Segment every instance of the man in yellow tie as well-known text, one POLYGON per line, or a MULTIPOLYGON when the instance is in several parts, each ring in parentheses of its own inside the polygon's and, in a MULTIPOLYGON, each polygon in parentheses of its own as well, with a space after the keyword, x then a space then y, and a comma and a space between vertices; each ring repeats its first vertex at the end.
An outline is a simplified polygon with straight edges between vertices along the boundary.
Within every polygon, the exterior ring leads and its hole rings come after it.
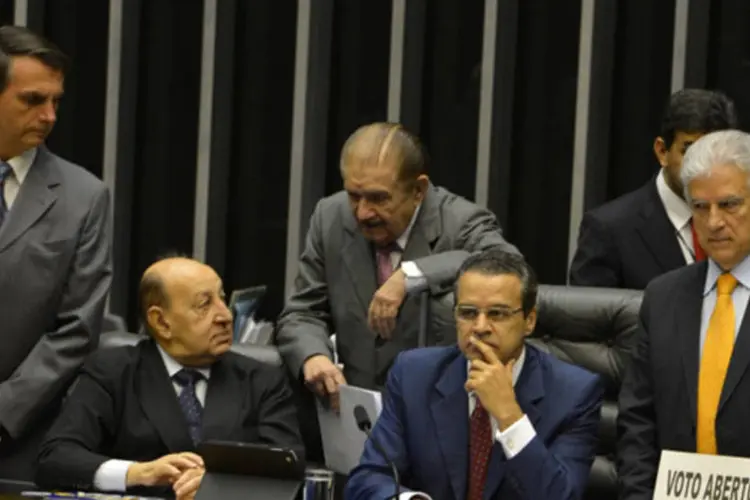
POLYGON ((750 290, 750 135, 735 129, 708 134, 697 141, 687 150, 681 175, 699 241, 709 260, 675 270, 652 281, 646 289, 640 314, 640 328, 620 395, 618 423, 619 444, 617 458, 621 500, 652 499, 661 449, 750 457, 750 432, 746 431, 750 415, 750 319, 744 321, 750 290))

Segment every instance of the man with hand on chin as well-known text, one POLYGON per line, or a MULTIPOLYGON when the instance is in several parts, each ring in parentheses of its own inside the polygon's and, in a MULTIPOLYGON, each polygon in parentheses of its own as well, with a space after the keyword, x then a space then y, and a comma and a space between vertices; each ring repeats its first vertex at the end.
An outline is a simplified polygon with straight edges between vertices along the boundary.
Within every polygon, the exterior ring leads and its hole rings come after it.
POLYGON ((348 481, 346 498, 357 500, 392 498, 394 487, 389 466, 372 441, 378 442, 398 469, 402 487, 401 499, 459 500, 502 499, 549 500, 582 498, 595 454, 603 390, 597 375, 559 360, 524 342, 535 326, 537 287, 536 275, 521 256, 497 250, 490 250, 468 257, 457 274, 455 315, 457 324, 458 346, 417 349, 400 354, 389 375, 382 411, 365 446, 359 466, 353 470, 348 481))

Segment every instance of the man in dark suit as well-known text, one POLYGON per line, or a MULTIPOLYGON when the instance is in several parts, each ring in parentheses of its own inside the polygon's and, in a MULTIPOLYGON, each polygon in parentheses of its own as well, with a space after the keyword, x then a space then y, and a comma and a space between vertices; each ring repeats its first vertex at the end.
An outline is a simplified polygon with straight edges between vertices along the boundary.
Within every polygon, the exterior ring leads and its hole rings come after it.
POLYGON ((56 121, 57 107, 63 93, 65 56, 47 41, 21 27, 5 26, 0 29, 0 297, 1 338, 3 347, 0 351, 0 478, 31 480, 36 452, 69 384, 88 353, 96 346, 111 279, 108 191, 102 182, 82 168, 52 154, 43 144, 56 121))
POLYGON ((660 135, 654 140, 654 152, 662 170, 642 187, 585 214, 580 226, 578 247, 570 268, 570 284, 580 286, 593 286, 642 290, 654 278, 668 271, 705 258, 704 252, 696 242, 689 208, 684 199, 680 173, 683 156, 690 145, 703 135, 712 131, 736 127, 738 121, 733 102, 720 92, 687 88, 672 95, 663 116, 660 135))
POLYGON ((492 250, 468 258, 461 269, 457 283, 455 312, 458 330, 458 346, 417 349, 400 354, 389 375, 383 408, 366 446, 359 466, 349 476, 346 499, 358 500, 393 498, 394 488, 391 470, 373 443, 377 440, 398 469, 401 482, 408 491, 399 498, 430 498, 434 500, 477 500, 484 499, 523 500, 581 499, 595 454, 603 391, 598 377, 578 367, 563 362, 523 342, 535 327, 537 284, 533 271, 519 255, 492 250))
POLYGON ((424 153, 418 139, 397 124, 376 123, 359 128, 344 144, 340 161, 345 190, 320 201, 313 214, 294 289, 278 322, 276 341, 294 378, 303 376, 305 382, 320 395, 330 395, 335 407, 339 384, 346 382, 365 388, 382 388, 389 368, 399 351, 418 346, 419 300, 412 293, 429 287, 434 299, 429 344, 453 344, 455 337, 450 306, 439 299, 451 290, 457 269, 470 253, 489 248, 517 249, 504 240, 493 213, 430 183, 424 153), (333 348, 329 339, 334 332, 343 374, 333 363, 333 348))
POLYGON ((746 313, 750 286, 750 135, 737 131, 719 131, 705 136, 692 145, 685 158, 682 176, 699 241, 710 260, 675 270, 655 279, 646 289, 640 314, 640 327, 631 363, 626 373, 619 401, 619 422, 618 469, 621 485, 621 499, 636 500, 652 498, 661 451, 666 449, 692 452, 750 457, 750 437, 747 432, 747 423, 750 419, 750 378, 746 375, 750 361, 750 319, 746 313))
POLYGON ((228 351, 232 342, 232 316, 225 303, 221 280, 210 267, 186 258, 171 258, 157 262, 145 273, 140 285, 140 298, 144 321, 152 337, 132 347, 102 349, 88 360, 61 413, 40 450, 36 482, 45 487, 122 492, 140 487, 172 487, 178 499, 191 499, 203 476, 202 460, 194 453, 198 442, 211 439, 259 443, 301 449, 296 412, 284 369, 271 367, 228 351))

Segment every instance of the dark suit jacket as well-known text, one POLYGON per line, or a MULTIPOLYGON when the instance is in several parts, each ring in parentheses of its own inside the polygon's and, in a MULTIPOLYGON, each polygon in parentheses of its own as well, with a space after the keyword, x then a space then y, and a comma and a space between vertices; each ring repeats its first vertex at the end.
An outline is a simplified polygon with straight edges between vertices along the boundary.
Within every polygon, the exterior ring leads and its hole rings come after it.
MULTIPOLYGON (((40 449, 36 483, 45 487, 91 490, 95 473, 101 464, 111 458, 139 461, 149 461, 170 453, 195 450, 173 386, 155 343, 149 339, 136 346, 104 349, 93 355, 87 362, 61 413, 40 449)), ((295 448, 302 452, 295 409, 284 370, 229 352, 212 365, 204 408, 202 438, 268 444, 295 448)))
POLYGON ((664 206, 658 194, 654 178, 642 187, 585 214, 580 227, 577 250, 570 268, 570 284, 578 286, 593 286, 642 290, 654 278, 666 272, 684 266, 686 262, 679 245, 675 229, 669 220, 664 206))
MULTIPOLYGON (((358 229, 346 192, 340 192, 319 202, 313 214, 294 289, 278 322, 276 341, 293 376, 297 377, 306 359, 319 353, 332 357, 331 334, 336 333, 337 349, 348 383, 367 388, 382 388, 388 370, 398 352, 417 346, 419 318, 419 302, 417 297, 409 297, 403 304, 392 340, 383 342, 368 328, 367 319, 369 305, 377 289, 376 270, 372 247, 358 229)), ((439 297, 451 290, 458 269, 470 253, 498 246, 517 253, 515 248, 504 240, 496 219, 492 213, 441 188, 431 185, 421 207, 402 257, 403 262, 413 260, 423 273, 434 296, 439 297)), ((428 345, 449 345, 455 343, 455 327, 452 320, 452 300, 434 300, 432 307, 432 324, 428 345)))
POLYGON ((0 351, 0 425, 7 434, 0 443, 0 477, 31 480, 36 451, 69 384, 86 357, 96 347, 111 278, 109 219, 109 194, 103 183, 85 170, 54 155, 41 146, 0 231, 0 315, 2 322, 0 333, 3 347, 0 351))
MULTIPOLYGON (((621 485, 621 499, 651 499, 661 450, 665 449, 692 452, 696 451, 696 433, 698 373, 700 362, 700 331, 703 293, 708 263, 700 262, 671 272, 654 280, 646 289, 640 313, 640 326, 634 353, 622 386, 619 403, 618 432, 618 466, 621 485)), ((747 424, 750 420, 750 378, 746 372, 750 363, 750 314, 746 313, 738 333, 720 401, 716 424, 718 454, 750 457, 750 436, 747 432, 747 424)))
MULTIPOLYGON (((485 491, 485 499, 530 500, 574 499, 582 497, 596 451, 598 426, 603 389, 597 376, 573 365, 567 364, 527 344, 525 362, 515 388, 517 400, 538 433, 519 454, 507 461, 501 443, 495 443, 490 460, 485 491)), ((469 401, 464 385, 467 377, 467 360, 456 347, 414 349, 400 355, 390 373, 382 412, 373 430, 373 439, 377 439, 398 468, 402 485, 426 493, 434 500, 463 500, 467 494, 469 454, 469 401)), ((347 484, 346 498, 353 500, 385 499, 394 493, 389 468, 369 439, 359 466, 354 469, 347 484)))

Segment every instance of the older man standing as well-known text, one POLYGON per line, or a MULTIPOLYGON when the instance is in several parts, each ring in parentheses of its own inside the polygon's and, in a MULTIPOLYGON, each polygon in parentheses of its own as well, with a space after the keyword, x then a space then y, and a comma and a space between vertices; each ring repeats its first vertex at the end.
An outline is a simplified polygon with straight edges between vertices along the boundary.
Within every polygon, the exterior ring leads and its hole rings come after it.
MULTIPOLYGON (((346 382, 366 388, 382 388, 389 368, 398 352, 417 346, 419 301, 407 297, 407 293, 429 287, 435 297, 450 291, 460 265, 471 253, 490 248, 517 250, 504 240, 494 214, 429 182, 425 155, 418 139, 398 124, 375 123, 360 128, 352 134, 343 147, 340 164, 345 190, 320 201, 313 214, 294 290, 279 320, 276 341, 294 377, 303 376, 306 383, 320 395, 331 395, 335 407, 339 384, 346 382), (343 374, 332 362, 333 354, 329 336, 337 333, 337 350, 344 369, 343 374)), ((434 307, 430 343, 448 345, 456 342, 450 306, 439 304, 434 307)))
POLYGON ((626 375, 620 396, 618 465, 621 484, 621 500, 652 499, 660 453, 664 449, 701 453, 750 457, 750 439, 745 428, 750 416, 750 379, 746 374, 750 361, 750 325, 745 314, 750 291, 750 134, 731 130, 711 133, 694 142, 686 154, 681 175, 699 241, 709 260, 673 271, 653 281, 646 289, 641 311, 641 327, 631 365, 626 375))

